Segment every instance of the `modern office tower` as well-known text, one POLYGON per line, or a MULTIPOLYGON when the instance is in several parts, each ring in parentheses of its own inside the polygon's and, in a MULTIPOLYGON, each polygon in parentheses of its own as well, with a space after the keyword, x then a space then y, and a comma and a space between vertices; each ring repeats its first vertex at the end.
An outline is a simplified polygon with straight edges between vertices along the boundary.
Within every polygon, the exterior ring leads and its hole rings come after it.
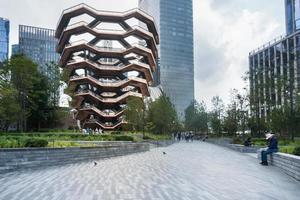
POLYGON ((10 24, 8 19, 0 18, 0 64, 5 60, 8 58, 9 48, 9 40, 10 24))
POLYGON ((59 59, 59 54, 56 53, 57 40, 54 35, 55 35, 55 30, 44 28, 35 27, 31 26, 19 25, 19 53, 23 54, 32 59, 39 66, 39 70, 49 78, 54 78, 56 75, 52 68, 49 68, 47 65, 48 63, 53 62, 58 63, 59 59))
POLYGON ((55 36, 59 39, 57 47, 57 51, 61 54, 60 64, 69 75, 69 89, 73 97, 72 107, 77 110, 76 119, 80 121, 80 127, 86 128, 111 130, 119 128, 122 124, 126 123, 123 118, 123 110, 129 97, 133 97, 142 98, 150 96, 149 86, 153 81, 153 77, 152 72, 156 70, 157 50, 156 46, 159 42, 159 37, 152 17, 137 9, 133 9, 126 12, 111 12, 99 11, 84 4, 80 4, 69 9, 64 10, 58 24, 55 36), (146 24, 146 29, 136 26, 132 26, 127 23, 130 19, 135 19, 146 24), (108 24, 114 28, 106 28, 108 24))
POLYGON ((249 55, 250 88, 251 99, 250 99, 252 115, 267 120, 271 112, 275 108, 279 108, 283 106, 289 106, 292 111, 295 107, 295 102, 298 97, 300 85, 300 0, 285 0, 286 22, 286 28, 287 36, 282 36, 266 44, 262 47, 256 50, 252 51, 249 55))
POLYGON ((300 29, 300 0, 285 0, 285 7, 286 25, 286 31, 287 35, 291 34, 300 29))
POLYGON ((192 0, 139 0, 139 6, 140 8, 154 17, 158 28, 161 42, 159 46, 160 80, 161 85, 164 91, 170 98, 175 106, 180 118, 184 119, 184 111, 194 98, 194 60, 193 53, 194 55, 193 46, 193 7, 192 0))
POLYGON ((250 72, 250 92, 252 97, 251 102, 251 107, 252 111, 257 117, 266 118, 274 108, 279 108, 286 104, 293 110, 297 96, 300 92, 299 88, 300 84, 300 31, 298 31, 293 34, 286 37, 281 37, 266 45, 259 49, 254 51, 249 54, 250 72))

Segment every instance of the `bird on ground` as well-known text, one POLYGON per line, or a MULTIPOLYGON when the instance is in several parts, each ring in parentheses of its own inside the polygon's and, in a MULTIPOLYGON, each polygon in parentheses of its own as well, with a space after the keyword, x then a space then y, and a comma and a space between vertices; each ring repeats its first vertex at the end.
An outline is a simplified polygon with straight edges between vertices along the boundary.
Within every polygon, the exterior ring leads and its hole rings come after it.
POLYGON ((166 155, 166 152, 163 152, 164 155, 166 155))
POLYGON ((94 162, 94 166, 98 165, 97 164, 97 162, 94 162))

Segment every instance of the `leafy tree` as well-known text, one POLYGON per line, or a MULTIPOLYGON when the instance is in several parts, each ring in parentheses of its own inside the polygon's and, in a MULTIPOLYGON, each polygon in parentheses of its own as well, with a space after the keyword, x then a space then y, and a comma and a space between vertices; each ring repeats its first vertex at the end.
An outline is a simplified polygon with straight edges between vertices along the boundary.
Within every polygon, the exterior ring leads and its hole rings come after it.
POLYGON ((205 103, 203 102, 199 103, 195 100, 191 102, 191 103, 187 108, 185 111, 185 128, 188 130, 192 130, 196 131, 207 132, 208 130, 208 115, 206 109, 205 103))
POLYGON ((20 116, 18 125, 18 129, 20 128, 22 132, 27 129, 27 119, 31 114, 31 110, 29 106, 35 103, 30 98, 30 94, 34 93, 34 84, 38 76, 37 65, 28 58, 22 55, 17 55, 12 57, 9 61, 5 62, 3 68, 3 73, 10 76, 9 80, 17 92, 17 100, 21 108, 20 116))
POLYGON ((234 135, 239 130, 240 132, 241 130, 244 135, 245 131, 247 122, 248 114, 248 98, 247 93, 243 94, 239 93, 238 89, 233 89, 231 92, 231 101, 226 111, 226 115, 224 119, 224 128, 229 134, 234 135))
MULTIPOLYGON (((15 55, 9 60, 4 63, 3 69, 1 72, 0 77, 2 77, 2 83, 6 81, 14 90, 16 101, 20 110, 14 110, 19 116, 17 120, 18 124, 18 130, 25 131, 32 129, 40 129, 42 124, 47 127, 54 121, 53 116, 59 116, 55 114, 58 109, 58 99, 57 95, 59 86, 59 79, 58 75, 54 76, 52 73, 48 77, 38 71, 38 66, 31 60, 23 55, 15 55)), ((53 67, 54 73, 59 73, 59 67, 51 62, 47 67, 53 67)), ((4 88, 9 89, 8 85, 4 86, 1 84, 4 88)))
POLYGON ((226 115, 224 119, 224 130, 228 133, 232 135, 235 135, 238 129, 238 112, 237 107, 235 103, 229 105, 227 110, 226 111, 226 115))
POLYGON ((211 101, 213 106, 213 109, 210 115, 210 121, 211 127, 214 133, 216 133, 221 134, 222 130, 222 119, 221 119, 224 109, 224 104, 222 100, 219 96, 214 96, 211 101))
POLYGON ((242 94, 237 91, 236 96, 237 103, 238 107, 238 116, 239 130, 241 130, 244 135, 246 129, 247 123, 246 123, 248 119, 248 104, 249 106, 247 94, 242 94))
POLYGON ((176 111, 174 106, 171 102, 169 98, 164 94, 162 96, 155 101, 154 102, 150 102, 148 110, 147 119, 147 121, 149 125, 152 129, 150 130, 158 134, 163 134, 170 133, 180 126, 179 123, 176 111))
POLYGON ((141 131, 142 130, 144 125, 145 111, 145 106, 143 100, 139 98, 135 97, 129 97, 127 101, 127 104, 124 113, 125 120, 126 120, 128 124, 125 127, 131 130, 137 131, 141 131))
POLYGON ((48 85, 48 95, 50 96, 49 101, 49 105, 53 107, 58 107, 60 95, 59 93, 59 89, 62 84, 60 80, 62 78, 60 74, 60 66, 54 62, 51 62, 46 64, 47 70, 47 72, 50 72, 47 77, 48 85))
POLYGON ((9 126, 16 122, 19 118, 19 114, 21 110, 19 103, 18 105, 17 96, 17 90, 8 82, 2 82, 1 80, 0 85, 0 130, 8 131, 9 126))
POLYGON ((285 108, 276 108, 272 110, 270 115, 270 123, 269 123, 271 130, 275 132, 280 134, 280 136, 284 135, 284 133, 288 133, 287 132, 289 121, 290 116, 289 109, 285 108))

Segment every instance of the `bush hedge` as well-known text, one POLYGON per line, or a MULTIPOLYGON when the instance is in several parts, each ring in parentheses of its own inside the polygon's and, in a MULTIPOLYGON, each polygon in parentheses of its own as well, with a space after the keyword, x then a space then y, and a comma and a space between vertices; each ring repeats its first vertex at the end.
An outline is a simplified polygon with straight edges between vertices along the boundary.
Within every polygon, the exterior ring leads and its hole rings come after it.
POLYGON ((115 136, 115 141, 134 141, 134 138, 131 136, 121 135, 123 136, 115 136))
POLYGON ((24 145, 24 147, 46 147, 48 145, 48 141, 44 139, 34 138, 28 138, 30 139, 26 139, 24 145))
POLYGON ((153 140, 153 138, 149 136, 146 135, 142 137, 144 138, 142 139, 147 140, 153 140))
POLYGON ((294 150, 293 154, 299 156, 300 156, 300 146, 297 146, 294 150))
POLYGON ((244 142, 240 139, 242 138, 237 137, 235 137, 232 139, 232 143, 235 144, 241 144, 244 142))

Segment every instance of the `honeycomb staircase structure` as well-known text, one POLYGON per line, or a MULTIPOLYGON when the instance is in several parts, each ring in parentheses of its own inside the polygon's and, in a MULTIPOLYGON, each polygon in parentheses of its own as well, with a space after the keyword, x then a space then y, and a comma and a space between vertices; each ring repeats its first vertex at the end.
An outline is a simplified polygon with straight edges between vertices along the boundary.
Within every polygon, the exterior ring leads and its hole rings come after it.
POLYGON ((159 38, 153 17, 138 9, 134 9, 124 12, 117 12, 99 11, 85 4, 80 4, 63 11, 58 23, 55 35, 58 40, 57 51, 61 55, 60 64, 62 68, 68 72, 68 84, 72 97, 72 107, 77 110, 76 120, 80 120, 81 127, 94 129, 99 128, 106 130, 112 130, 120 128, 125 122, 123 115, 127 100, 130 97, 144 98, 150 96, 149 89, 153 81, 153 73, 156 69, 158 56, 157 47, 159 43, 159 38), (86 14, 91 20, 89 22, 82 21, 71 23, 73 19, 86 14), (114 24, 122 28, 120 29, 107 29, 99 26, 104 23, 114 24), (138 21, 138 25, 131 25, 127 22, 133 19, 138 21), (83 39, 73 40, 81 35, 83 39), (113 43, 119 44, 119 47, 113 47, 113 43), (90 36, 85 38, 86 35, 90 36))

